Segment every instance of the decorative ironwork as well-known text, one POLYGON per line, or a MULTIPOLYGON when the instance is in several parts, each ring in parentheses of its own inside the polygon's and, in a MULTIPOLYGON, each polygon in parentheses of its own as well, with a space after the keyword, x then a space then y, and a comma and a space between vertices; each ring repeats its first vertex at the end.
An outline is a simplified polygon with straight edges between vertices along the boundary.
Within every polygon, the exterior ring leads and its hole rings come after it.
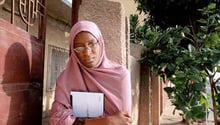
POLYGON ((2 18, 6 20, 10 21, 10 23, 23 29, 30 33, 30 35, 35 36, 38 40, 44 44, 46 37, 46 14, 47 16, 46 1, 48 0, 7 0, 9 1, 4 0, 0 0, 0 5, 6 5, 2 7, 3 10, 9 12, 5 14, 9 14, 11 18, 10 19, 3 17, 2 18), (35 25, 35 29, 39 30, 36 32, 30 32, 30 28, 34 25, 35 25), (22 20, 25 25, 20 25, 22 20), (22 19, 20 20, 18 20, 19 18, 22 19))
POLYGON ((37 19, 39 13, 42 17, 43 14, 42 14, 39 9, 43 8, 44 9, 46 8, 41 4, 39 0, 19 0, 19 12, 21 17, 24 22, 25 23, 30 26, 34 26, 32 25, 34 24, 36 19, 37 19))
POLYGON ((5 1, 6 0, 0 0, 0 5, 3 5, 5 1))

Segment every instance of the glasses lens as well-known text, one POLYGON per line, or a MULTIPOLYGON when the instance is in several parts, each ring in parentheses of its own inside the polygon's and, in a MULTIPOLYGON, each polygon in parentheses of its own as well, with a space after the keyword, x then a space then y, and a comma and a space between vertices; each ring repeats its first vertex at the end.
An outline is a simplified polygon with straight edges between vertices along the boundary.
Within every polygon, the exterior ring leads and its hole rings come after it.
POLYGON ((87 46, 92 49, 95 48, 98 42, 93 42, 95 43, 91 43, 87 46))
POLYGON ((86 47, 77 47, 73 49, 78 53, 82 52, 85 48, 86 47))

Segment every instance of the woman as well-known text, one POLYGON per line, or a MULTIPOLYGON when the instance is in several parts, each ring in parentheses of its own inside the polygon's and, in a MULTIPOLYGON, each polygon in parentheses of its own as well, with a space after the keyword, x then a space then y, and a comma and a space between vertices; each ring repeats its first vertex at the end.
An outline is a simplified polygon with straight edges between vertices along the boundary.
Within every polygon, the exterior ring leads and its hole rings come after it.
POLYGON ((123 67, 122 66, 111 61, 106 57, 104 42, 102 35, 99 29, 95 23, 88 21, 78 21, 72 28, 70 34, 70 50, 71 54, 66 68, 57 79, 55 95, 55 99, 53 103, 51 112, 50 121, 51 125, 94 125, 131 125, 131 91, 130 76, 128 70, 123 67), (104 93, 104 112, 103 116, 96 118, 77 118, 74 116, 72 108, 70 102, 70 95, 71 90, 72 91, 95 92, 104 93))

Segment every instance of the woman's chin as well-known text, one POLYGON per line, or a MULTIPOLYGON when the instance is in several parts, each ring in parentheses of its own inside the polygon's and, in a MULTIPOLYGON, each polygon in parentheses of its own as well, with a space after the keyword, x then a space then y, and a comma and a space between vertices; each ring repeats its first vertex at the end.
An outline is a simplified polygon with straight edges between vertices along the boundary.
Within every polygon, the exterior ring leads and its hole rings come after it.
POLYGON ((91 68, 95 67, 95 66, 94 62, 89 62, 91 63, 84 63, 84 66, 88 67, 86 68, 91 68))

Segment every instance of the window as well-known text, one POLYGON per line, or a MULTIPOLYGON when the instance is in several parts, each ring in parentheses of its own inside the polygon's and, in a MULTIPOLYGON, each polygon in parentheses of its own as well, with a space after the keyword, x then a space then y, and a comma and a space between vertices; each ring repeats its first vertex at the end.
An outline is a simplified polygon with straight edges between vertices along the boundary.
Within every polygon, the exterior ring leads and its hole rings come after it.
POLYGON ((48 54, 49 55, 48 57, 49 61, 48 59, 47 79, 47 91, 53 91, 55 90, 55 86, 56 80, 59 75, 63 70, 65 67, 67 60, 69 56, 68 50, 66 49, 61 48, 50 45, 49 44, 48 51, 49 51, 48 54))

